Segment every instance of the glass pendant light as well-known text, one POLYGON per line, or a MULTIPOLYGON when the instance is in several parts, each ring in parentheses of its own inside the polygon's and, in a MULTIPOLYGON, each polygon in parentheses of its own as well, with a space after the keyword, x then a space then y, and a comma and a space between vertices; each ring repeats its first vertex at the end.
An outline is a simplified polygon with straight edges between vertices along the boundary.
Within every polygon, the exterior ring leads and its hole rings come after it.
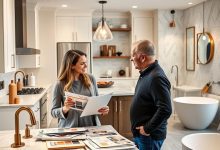
POLYGON ((107 3, 107 1, 99 1, 100 4, 102 4, 102 16, 101 21, 100 21, 96 30, 93 37, 93 40, 101 42, 109 41, 113 39, 113 36, 108 26, 104 17, 104 11, 103 4, 107 3))
POLYGON ((205 42, 206 38, 204 26, 204 1, 203 3, 203 29, 202 38, 205 42))

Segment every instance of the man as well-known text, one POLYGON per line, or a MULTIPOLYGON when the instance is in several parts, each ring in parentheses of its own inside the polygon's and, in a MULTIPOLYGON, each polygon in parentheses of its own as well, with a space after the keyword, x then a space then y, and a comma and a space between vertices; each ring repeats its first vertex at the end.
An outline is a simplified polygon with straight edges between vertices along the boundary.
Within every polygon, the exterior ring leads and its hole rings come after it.
POLYGON ((160 66, 155 58, 155 50, 153 45, 149 40, 144 40, 138 42, 134 44, 134 48, 133 48, 131 61, 133 61, 134 67, 140 71, 140 75, 135 90, 135 92, 131 106, 130 111, 131 126, 135 144, 137 145, 140 150, 159 150, 161 147, 166 136, 166 132, 167 120, 170 116, 172 112, 170 94, 170 89, 171 85, 164 72, 160 66))

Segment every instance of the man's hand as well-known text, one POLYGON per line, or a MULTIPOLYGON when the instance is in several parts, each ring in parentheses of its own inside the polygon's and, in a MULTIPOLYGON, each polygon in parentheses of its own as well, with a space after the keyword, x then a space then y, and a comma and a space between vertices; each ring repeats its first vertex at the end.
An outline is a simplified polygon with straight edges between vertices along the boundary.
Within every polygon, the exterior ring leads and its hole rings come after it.
POLYGON ((107 106, 101 108, 97 111, 100 113, 102 114, 100 115, 107 115, 109 111, 109 107, 107 106))
POLYGON ((145 133, 144 128, 145 127, 141 126, 135 128, 140 131, 138 132, 142 135, 146 136, 150 136, 150 134, 145 133))

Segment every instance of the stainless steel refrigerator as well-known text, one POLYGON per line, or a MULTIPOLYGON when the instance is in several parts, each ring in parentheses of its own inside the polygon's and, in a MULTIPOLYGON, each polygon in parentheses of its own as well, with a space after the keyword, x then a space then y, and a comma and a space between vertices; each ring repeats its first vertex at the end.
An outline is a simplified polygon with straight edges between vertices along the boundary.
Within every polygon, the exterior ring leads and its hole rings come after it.
POLYGON ((86 52, 87 58, 87 62, 88 66, 87 71, 88 73, 92 73, 92 62, 91 62, 92 60, 91 55, 92 57, 91 52, 91 42, 58 42, 57 45, 57 75, 59 72, 60 66, 63 58, 65 54, 67 51, 72 49, 75 50, 79 50, 84 52, 85 54, 86 52))

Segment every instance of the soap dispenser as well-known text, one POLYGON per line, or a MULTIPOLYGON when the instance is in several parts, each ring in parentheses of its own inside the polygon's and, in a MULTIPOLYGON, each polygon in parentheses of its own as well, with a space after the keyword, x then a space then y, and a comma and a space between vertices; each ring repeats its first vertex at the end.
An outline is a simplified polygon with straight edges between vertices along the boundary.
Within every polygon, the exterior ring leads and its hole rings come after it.
POLYGON ((29 84, 30 83, 29 85, 31 86, 35 86, 36 84, 35 79, 35 75, 34 77, 33 73, 31 73, 30 80, 29 84))
POLYGON ((22 91, 23 85, 23 84, 20 79, 18 79, 17 84, 17 91, 22 91))

